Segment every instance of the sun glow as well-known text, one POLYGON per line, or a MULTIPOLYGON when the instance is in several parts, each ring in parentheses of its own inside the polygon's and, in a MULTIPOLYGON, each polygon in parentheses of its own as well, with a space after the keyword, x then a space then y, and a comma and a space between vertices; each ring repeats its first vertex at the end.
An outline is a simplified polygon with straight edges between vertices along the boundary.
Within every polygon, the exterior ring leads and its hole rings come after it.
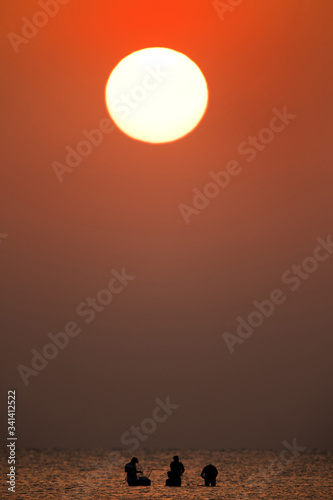
POLYGON ((200 69, 191 59, 179 52, 165 48, 154 47, 136 51, 122 59, 112 71, 107 83, 105 93, 106 104, 111 118, 120 130, 132 138, 149 143, 165 143, 177 140, 188 134, 198 125, 206 111, 208 100, 208 90, 206 81, 200 69))

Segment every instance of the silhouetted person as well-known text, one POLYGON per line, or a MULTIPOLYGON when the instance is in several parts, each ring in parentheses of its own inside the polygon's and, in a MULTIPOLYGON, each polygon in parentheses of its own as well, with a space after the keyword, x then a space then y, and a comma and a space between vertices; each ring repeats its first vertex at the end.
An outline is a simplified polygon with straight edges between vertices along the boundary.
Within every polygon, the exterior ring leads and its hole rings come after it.
POLYGON ((216 478, 218 474, 216 467, 210 464, 206 466, 202 469, 201 476, 205 481, 205 486, 216 486, 216 478))
POLYGON ((183 465, 179 460, 179 456, 174 456, 173 458, 173 462, 170 463, 170 470, 168 473, 168 478, 166 481, 166 486, 181 486, 181 477, 185 470, 184 466, 183 465))
POLYGON ((133 457, 130 462, 125 465, 125 471, 127 474, 127 481, 129 486, 135 486, 139 485, 139 480, 137 476, 138 473, 142 474, 142 471, 137 470, 136 465, 139 462, 137 457, 133 457))

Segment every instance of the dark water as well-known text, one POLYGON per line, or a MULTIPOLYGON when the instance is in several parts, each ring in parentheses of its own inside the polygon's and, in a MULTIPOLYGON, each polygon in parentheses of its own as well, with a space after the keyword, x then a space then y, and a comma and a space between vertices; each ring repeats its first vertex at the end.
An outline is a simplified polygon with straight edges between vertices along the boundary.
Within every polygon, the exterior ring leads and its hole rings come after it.
POLYGON ((17 458, 17 473, 16 494, 9 493, 3 479, 8 471, 5 452, 1 454, 1 498, 30 499, 47 499, 68 500, 77 498, 88 499, 146 500, 173 499, 195 500, 244 499, 333 499, 333 453, 307 450, 296 456, 289 454, 288 463, 283 463, 279 457, 279 452, 269 451, 218 451, 196 450, 177 451, 186 469, 182 488, 169 488, 164 486, 168 467, 175 450, 160 450, 152 452, 139 449, 136 453, 140 461, 140 467, 146 475, 153 468, 150 477, 152 483, 151 487, 128 487, 124 481, 124 465, 132 456, 127 452, 115 452, 103 450, 75 451, 49 450, 40 451, 36 450, 19 451, 17 458), (204 488, 200 473, 204 465, 212 462, 219 470, 218 483, 216 488, 204 488))

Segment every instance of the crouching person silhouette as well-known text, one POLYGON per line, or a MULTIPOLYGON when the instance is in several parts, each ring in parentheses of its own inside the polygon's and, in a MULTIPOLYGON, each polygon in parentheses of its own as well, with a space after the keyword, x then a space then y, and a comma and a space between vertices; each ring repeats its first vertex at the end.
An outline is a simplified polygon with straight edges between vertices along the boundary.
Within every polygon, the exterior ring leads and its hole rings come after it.
POLYGON ((206 466, 202 469, 201 476, 203 478, 205 482, 205 486, 216 486, 216 478, 218 474, 216 467, 210 464, 206 466))

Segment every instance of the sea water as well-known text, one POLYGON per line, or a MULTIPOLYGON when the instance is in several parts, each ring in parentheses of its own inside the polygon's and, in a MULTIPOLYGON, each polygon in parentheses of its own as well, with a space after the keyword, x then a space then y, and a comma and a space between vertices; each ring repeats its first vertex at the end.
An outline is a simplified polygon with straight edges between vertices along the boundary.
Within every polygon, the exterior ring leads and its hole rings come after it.
POLYGON ((204 500, 241 499, 270 499, 278 500, 333 499, 333 452, 313 450, 309 450, 299 453, 285 455, 286 460, 282 461, 280 452, 273 451, 237 450, 166 450, 148 451, 140 448, 133 454, 139 458, 138 468, 146 475, 150 474, 151 487, 129 487, 125 480, 124 465, 132 458, 128 452, 105 450, 18 450, 16 468, 16 494, 8 492, 5 481, 8 466, 5 452, 1 452, 1 489, 0 498, 73 500, 74 499, 158 500, 163 499, 204 500), (181 488, 166 487, 165 482, 172 457, 177 453, 185 467, 181 488), (203 467, 211 462, 219 471, 216 488, 204 487, 200 474, 203 467))

